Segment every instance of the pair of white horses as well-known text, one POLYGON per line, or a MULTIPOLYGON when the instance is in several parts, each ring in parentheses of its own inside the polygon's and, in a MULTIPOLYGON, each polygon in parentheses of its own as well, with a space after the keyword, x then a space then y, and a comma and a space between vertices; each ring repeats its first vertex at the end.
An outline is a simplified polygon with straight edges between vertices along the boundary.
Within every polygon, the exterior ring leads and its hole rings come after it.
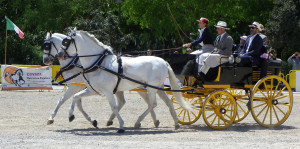
MULTIPOLYGON (((71 80, 73 82, 82 82, 86 84, 86 87, 69 85, 67 91, 60 99, 57 104, 48 121, 48 125, 54 122, 54 118, 60 106, 73 95, 73 101, 69 111, 70 121, 74 119, 73 112, 75 103, 87 120, 97 127, 97 121, 90 118, 87 113, 83 110, 81 102, 81 97, 95 95, 102 92, 107 98, 110 106, 113 113, 107 123, 107 125, 111 125, 114 118, 117 117, 119 121, 119 128, 118 133, 123 133, 124 129, 123 126, 124 122, 119 113, 119 111, 125 103, 124 95, 123 91, 126 91, 143 86, 141 85, 125 79, 121 79, 116 95, 118 103, 116 103, 113 91, 117 83, 118 77, 109 72, 99 69, 95 69, 97 70, 84 74, 86 79, 81 75, 71 80)), ((84 69, 88 68, 98 60, 99 56, 104 53, 105 49, 109 51, 110 55, 105 56, 101 64, 102 67, 118 72, 118 66, 117 57, 111 53, 113 53, 111 48, 98 41, 94 36, 85 31, 76 31, 76 28, 70 32, 69 40, 73 40, 65 50, 62 48, 56 48, 62 46, 62 42, 67 36, 57 33, 50 35, 48 32, 44 42, 53 43, 50 49, 44 49, 43 62, 47 65, 51 65, 56 55, 57 55, 62 68, 72 61, 72 58, 65 58, 68 56, 72 57, 79 56, 79 60, 78 64, 83 66, 84 69)), ((123 74, 128 77, 147 84, 158 87, 163 88, 163 84, 166 79, 168 76, 172 90, 179 90, 176 77, 170 66, 167 62, 160 58, 152 56, 142 56, 138 57, 122 57, 123 74)), ((164 91, 148 87, 147 88, 147 93, 138 92, 144 99, 148 105, 148 107, 144 113, 139 117, 135 124, 135 128, 139 128, 141 126, 141 122, 150 111, 156 128, 159 124, 153 109, 157 105, 156 98, 156 93, 166 103, 173 118, 175 125, 175 129, 179 128, 178 120, 172 103, 164 91)), ((181 94, 177 92, 172 92, 177 102, 186 110, 191 110, 192 107, 182 99, 181 94)), ((63 73, 65 78, 70 77, 84 70, 76 67, 63 73)))

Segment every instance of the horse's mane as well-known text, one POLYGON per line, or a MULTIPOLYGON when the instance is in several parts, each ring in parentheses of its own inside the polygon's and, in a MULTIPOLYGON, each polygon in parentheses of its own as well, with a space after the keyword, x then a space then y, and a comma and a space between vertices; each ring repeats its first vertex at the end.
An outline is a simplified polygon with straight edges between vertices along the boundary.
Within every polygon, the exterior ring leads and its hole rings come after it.
POLYGON ((54 33, 53 32, 52 37, 55 36, 62 38, 62 39, 66 37, 66 35, 58 33, 54 33))
POLYGON ((112 54, 113 52, 113 51, 111 47, 104 44, 98 40, 95 36, 91 34, 86 31, 84 31, 80 30, 82 31, 78 31, 76 32, 84 35, 93 41, 102 48, 109 50, 112 54))

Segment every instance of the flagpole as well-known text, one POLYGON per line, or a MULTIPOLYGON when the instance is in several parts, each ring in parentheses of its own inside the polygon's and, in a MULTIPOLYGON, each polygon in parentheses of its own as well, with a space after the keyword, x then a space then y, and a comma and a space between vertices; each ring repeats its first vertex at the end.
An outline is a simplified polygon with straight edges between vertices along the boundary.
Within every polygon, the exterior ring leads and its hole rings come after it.
POLYGON ((6 60, 7 46, 7 29, 6 31, 5 44, 5 66, 6 64, 6 60))

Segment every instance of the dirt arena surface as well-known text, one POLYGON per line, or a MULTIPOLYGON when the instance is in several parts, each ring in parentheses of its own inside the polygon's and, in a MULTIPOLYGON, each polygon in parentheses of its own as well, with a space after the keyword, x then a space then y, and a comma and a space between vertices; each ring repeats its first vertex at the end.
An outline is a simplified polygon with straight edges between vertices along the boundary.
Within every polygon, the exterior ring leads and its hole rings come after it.
POLYGON ((104 96, 95 96, 84 98, 82 102, 84 108, 91 118, 97 120, 99 129, 94 128, 88 121, 84 119, 83 115, 75 108, 75 119, 72 123, 68 121, 68 109, 71 102, 69 100, 63 105, 54 119, 54 124, 50 125, 46 124, 48 119, 58 100, 65 93, 61 90, 55 90, 42 92, 36 91, 0 91, 0 148, 64 148, 164 148, 230 148, 264 148, 262 149, 271 148, 300 148, 300 93, 294 93, 294 103, 291 115, 284 124, 278 127, 270 129, 264 128, 257 124, 252 117, 251 113, 242 121, 229 127, 228 129, 219 131, 213 130, 205 124, 202 117, 195 123, 191 125, 181 125, 180 129, 174 130, 173 121, 166 105, 158 98, 158 106, 154 109, 160 122, 160 126, 156 129, 149 114, 145 119, 140 129, 134 129, 133 127, 138 117, 146 109, 146 105, 143 99, 135 92, 126 92, 125 96, 127 102, 120 113, 124 120, 125 134, 120 134, 116 133, 119 125, 115 118, 113 126, 106 127, 106 123, 111 113, 108 102, 104 96))

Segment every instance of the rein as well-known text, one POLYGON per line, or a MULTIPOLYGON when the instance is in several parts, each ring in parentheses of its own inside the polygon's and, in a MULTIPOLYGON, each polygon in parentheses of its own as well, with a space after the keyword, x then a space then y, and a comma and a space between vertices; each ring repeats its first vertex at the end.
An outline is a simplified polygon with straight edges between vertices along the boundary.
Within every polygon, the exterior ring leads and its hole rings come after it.
MULTIPOLYGON (((60 70, 56 75, 52 81, 53 82, 55 82, 60 75, 62 75, 63 72, 73 69, 74 67, 78 67, 83 69, 83 66, 77 64, 77 63, 79 59, 79 57, 74 57, 70 63, 69 63, 65 66, 61 68, 60 69, 60 70)), ((73 77, 72 79, 76 77, 71 76, 73 77)), ((76 78, 78 76, 77 74, 76 78)))

